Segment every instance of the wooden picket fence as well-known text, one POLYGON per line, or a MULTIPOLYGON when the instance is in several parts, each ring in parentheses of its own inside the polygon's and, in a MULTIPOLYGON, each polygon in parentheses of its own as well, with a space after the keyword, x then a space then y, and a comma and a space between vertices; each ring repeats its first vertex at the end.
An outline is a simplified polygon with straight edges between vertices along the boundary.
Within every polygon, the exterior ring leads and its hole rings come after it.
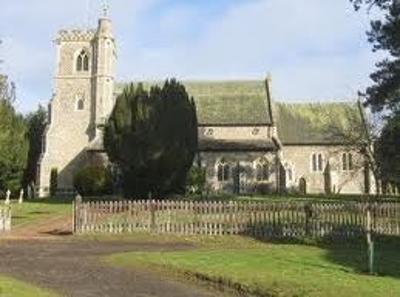
POLYGON ((367 211, 371 214, 370 229, 376 234, 400 236, 400 203, 359 203, 355 202, 331 203, 324 203, 292 202, 288 203, 250 202, 204 202, 182 201, 133 201, 83 202, 76 200, 74 207, 74 231, 81 234, 86 233, 116 233, 146 231, 146 232, 189 235, 246 235, 268 239, 308 237, 321 238, 327 237, 342 238, 350 238, 364 235, 368 228, 367 219, 367 211))
POLYGON ((0 207, 0 232, 4 232, 12 230, 11 229, 11 207, 7 206, 3 207, 0 207))

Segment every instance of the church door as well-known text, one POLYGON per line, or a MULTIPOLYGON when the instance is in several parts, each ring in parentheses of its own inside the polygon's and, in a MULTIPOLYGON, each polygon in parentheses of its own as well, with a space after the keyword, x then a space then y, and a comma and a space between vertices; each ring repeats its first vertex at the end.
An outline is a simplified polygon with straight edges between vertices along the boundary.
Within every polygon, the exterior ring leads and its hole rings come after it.
POLYGON ((305 178, 300 178, 299 183, 299 191, 301 195, 306 195, 307 193, 307 184, 305 178))

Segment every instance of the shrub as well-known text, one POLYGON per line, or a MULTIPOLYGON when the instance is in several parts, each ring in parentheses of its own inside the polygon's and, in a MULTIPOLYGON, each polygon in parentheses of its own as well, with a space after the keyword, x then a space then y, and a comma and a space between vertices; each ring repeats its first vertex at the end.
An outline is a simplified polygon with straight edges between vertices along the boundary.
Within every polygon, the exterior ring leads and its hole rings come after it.
POLYGON ((269 183, 265 183, 259 182, 255 184, 255 193, 258 194, 264 195, 273 193, 272 185, 269 183))
POLYGON ((75 174, 74 179, 74 187, 78 193, 84 196, 91 196, 111 194, 112 190, 112 180, 111 175, 109 170, 103 166, 90 166, 82 169, 75 174))
POLYGON ((50 196, 55 196, 57 192, 58 184, 58 170, 57 168, 53 168, 52 170, 51 168, 50 179, 50 196))
POLYGON ((205 169, 202 168, 197 166, 192 166, 187 175, 186 184, 187 191, 191 194, 203 194, 206 184, 206 173, 205 169))

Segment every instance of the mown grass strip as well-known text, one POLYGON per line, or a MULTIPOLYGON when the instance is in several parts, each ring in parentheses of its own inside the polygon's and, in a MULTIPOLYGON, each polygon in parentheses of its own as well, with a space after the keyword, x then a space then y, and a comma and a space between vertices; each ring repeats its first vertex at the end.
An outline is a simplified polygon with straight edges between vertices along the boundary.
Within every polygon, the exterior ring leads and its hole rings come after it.
POLYGON ((0 296, 9 297, 59 297, 61 296, 48 290, 43 289, 39 288, 27 283, 13 279, 8 277, 0 276, 0 296))

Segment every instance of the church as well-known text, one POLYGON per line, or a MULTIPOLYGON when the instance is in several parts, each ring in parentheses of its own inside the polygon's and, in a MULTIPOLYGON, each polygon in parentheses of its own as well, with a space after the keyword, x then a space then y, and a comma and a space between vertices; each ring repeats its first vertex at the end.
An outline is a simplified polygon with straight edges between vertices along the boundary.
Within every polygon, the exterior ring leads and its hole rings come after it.
MULTIPOLYGON (((196 102, 198 119, 199 149, 196 160, 206 171, 208 191, 238 193, 274 193, 289 192, 305 194, 362 194, 372 192, 374 187, 372 175, 362 154, 347 141, 336 133, 329 133, 328 126, 344 130, 353 128, 351 118, 363 123, 363 111, 360 105, 352 103, 286 103, 273 100, 271 77, 259 80, 215 81, 183 81, 186 89, 196 102)), ((106 15, 99 19, 97 28, 93 30, 60 30, 56 38, 56 67, 54 79, 54 93, 49 105, 48 125, 44 137, 42 154, 38 166, 38 189, 40 198, 49 195, 51 171, 57 171, 58 191, 60 195, 74 194, 73 179, 75 173, 83 167, 108 162, 103 147, 103 127, 114 106, 117 97, 125 85, 115 79, 116 48, 111 19, 106 15)), ((149 86, 151 82, 143 82, 149 86)))

